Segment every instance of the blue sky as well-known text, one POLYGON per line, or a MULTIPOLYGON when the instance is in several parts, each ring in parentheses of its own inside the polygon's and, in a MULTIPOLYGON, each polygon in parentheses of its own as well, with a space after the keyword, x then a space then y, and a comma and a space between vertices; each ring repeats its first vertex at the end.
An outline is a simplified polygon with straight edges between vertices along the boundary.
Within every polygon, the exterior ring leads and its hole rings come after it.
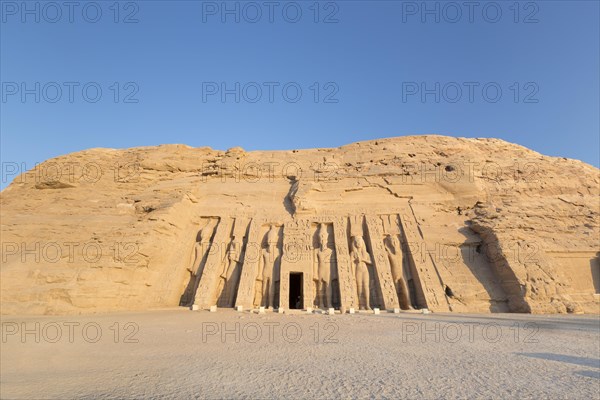
POLYGON ((93 147, 119 148, 175 143, 226 149, 238 145, 248 150, 328 147, 375 138, 429 133, 470 137, 498 137, 546 154, 580 159, 596 166, 600 165, 599 1, 480 1, 465 7, 465 2, 349 1, 206 2, 198 1, 82 1, 71 7, 64 2, 2 1, 0 65, 2 91, 0 123, 3 170, 2 189, 10 182, 3 165, 14 162, 32 169, 36 163, 57 155, 93 147))

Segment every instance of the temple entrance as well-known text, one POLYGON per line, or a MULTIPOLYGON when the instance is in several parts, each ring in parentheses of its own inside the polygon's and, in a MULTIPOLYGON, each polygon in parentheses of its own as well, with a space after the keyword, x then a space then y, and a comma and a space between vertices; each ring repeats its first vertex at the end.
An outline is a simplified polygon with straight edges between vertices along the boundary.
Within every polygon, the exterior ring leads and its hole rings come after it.
POLYGON ((289 309, 303 309, 303 273, 290 273, 289 286, 289 309))

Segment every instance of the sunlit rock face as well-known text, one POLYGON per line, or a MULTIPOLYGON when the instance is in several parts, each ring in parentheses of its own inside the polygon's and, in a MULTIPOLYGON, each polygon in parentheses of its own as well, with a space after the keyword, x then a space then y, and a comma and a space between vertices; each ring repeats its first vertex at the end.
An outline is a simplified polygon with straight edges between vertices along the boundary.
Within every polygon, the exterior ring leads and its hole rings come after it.
POLYGON ((239 147, 224 151, 178 145, 125 149, 92 149, 51 159, 15 179, 1 194, 2 243, 1 306, 2 314, 67 314, 182 306, 198 308, 224 307, 300 309, 310 307, 346 309, 429 309, 435 312, 532 312, 537 313, 598 312, 600 287, 600 185, 599 170, 580 161, 544 156, 520 146, 494 139, 469 139, 438 136, 415 136, 356 143, 333 149, 246 152, 239 147))

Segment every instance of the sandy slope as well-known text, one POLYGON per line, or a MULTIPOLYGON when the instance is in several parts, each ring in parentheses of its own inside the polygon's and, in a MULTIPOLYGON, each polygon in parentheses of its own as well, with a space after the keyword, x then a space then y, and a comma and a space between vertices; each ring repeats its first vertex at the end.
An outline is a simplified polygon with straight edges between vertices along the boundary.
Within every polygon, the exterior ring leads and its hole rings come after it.
POLYGON ((138 313, 118 313, 90 316, 46 317, 2 317, 1 398, 11 398, 317 398, 574 398, 591 399, 600 396, 600 321, 598 316, 478 315, 457 314, 305 315, 237 313, 229 310, 212 313, 179 309, 138 313), (35 332, 39 332, 21 336, 23 328, 35 332), (224 328, 230 331, 226 336, 219 334, 224 328), (102 328, 102 334, 97 336, 96 327, 102 328))

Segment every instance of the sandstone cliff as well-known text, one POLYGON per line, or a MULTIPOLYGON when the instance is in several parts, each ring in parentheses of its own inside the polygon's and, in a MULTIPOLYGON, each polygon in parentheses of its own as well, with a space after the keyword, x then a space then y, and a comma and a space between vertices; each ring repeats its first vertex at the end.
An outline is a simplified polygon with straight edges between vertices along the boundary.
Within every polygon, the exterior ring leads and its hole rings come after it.
POLYGON ((195 304, 199 307, 219 306, 332 307, 428 308, 434 311, 489 312, 598 312, 600 304, 600 170, 577 160, 551 157, 496 139, 471 139, 436 136, 412 136, 356 143, 333 149, 247 152, 238 147, 225 151, 176 145, 127 149, 91 149, 51 159, 16 178, 0 195, 2 233, 1 306, 2 314, 60 314, 143 309, 195 304))

